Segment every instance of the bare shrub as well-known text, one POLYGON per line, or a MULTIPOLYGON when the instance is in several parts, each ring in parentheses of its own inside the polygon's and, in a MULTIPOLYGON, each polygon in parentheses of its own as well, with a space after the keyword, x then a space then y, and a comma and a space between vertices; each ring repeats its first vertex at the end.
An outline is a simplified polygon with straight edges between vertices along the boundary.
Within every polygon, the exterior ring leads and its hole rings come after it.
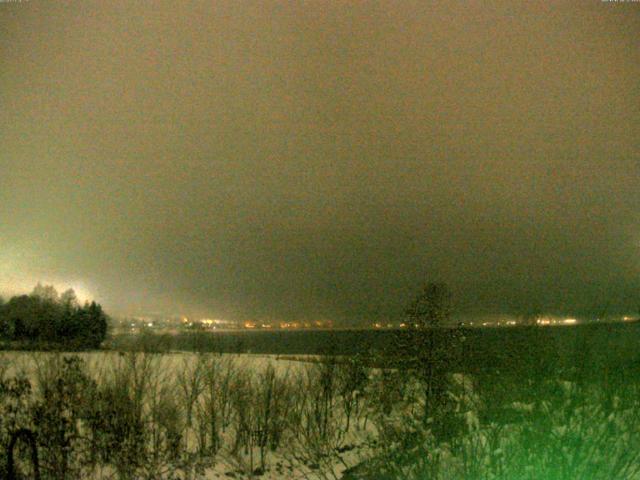
POLYGON ((264 471, 266 467, 265 456, 267 448, 274 451, 279 447, 283 432, 286 423, 285 418, 288 406, 288 394, 289 390, 287 377, 278 377, 273 366, 269 365, 258 377, 254 388, 255 396, 254 412, 255 416, 253 435, 259 448, 260 456, 261 470, 264 471))
POLYGON ((347 462, 342 454, 347 421, 339 415, 340 398, 338 394, 339 384, 338 368, 334 357, 324 357, 320 363, 307 365, 302 375, 298 376, 295 383, 298 394, 293 397, 290 410, 298 426, 290 432, 287 443, 288 447, 284 454, 290 467, 306 478, 339 479, 346 470, 353 466, 347 462))
POLYGON ((97 386, 88 416, 88 424, 91 435, 91 444, 101 462, 112 465, 120 479, 132 478, 142 468, 149 457, 148 443, 150 435, 145 406, 148 397, 160 381, 159 376, 158 361, 149 354, 140 354, 131 352, 123 355, 115 362, 110 371, 105 374, 97 386))
POLYGON ((287 430, 291 426, 290 413, 292 391, 287 375, 278 375, 271 363, 263 370, 253 374, 243 371, 238 372, 231 388, 231 397, 234 438, 229 450, 236 466, 247 474, 252 475, 264 472, 269 468, 269 454, 279 448, 287 430))
POLYGON ((169 472, 173 472, 181 462, 181 455, 185 448, 184 440, 185 428, 185 415, 176 391, 175 386, 167 375, 159 376, 150 386, 147 396, 144 422, 147 433, 147 445, 146 458, 141 470, 144 478, 161 478, 169 472))
POLYGON ((358 415, 360 410, 361 402, 368 380, 368 373, 362 355, 355 355, 347 358, 345 361, 337 366, 337 372, 338 392, 340 396, 346 423, 344 427, 345 432, 348 432, 351 426, 351 420, 353 415, 358 415))
MULTIPOLYGON (((224 356, 218 360, 219 372, 220 372, 218 386, 217 390, 218 394, 218 411, 220 412, 221 428, 222 432, 225 432, 231 421, 232 402, 231 395, 234 379, 238 370, 231 356, 224 356)), ((209 383, 208 388, 211 389, 211 384, 209 383)))
POLYGON ((235 366, 232 358, 224 356, 213 355, 200 355, 198 359, 201 364, 201 372, 202 378, 201 393, 195 405, 195 411, 197 422, 198 449, 201 455, 214 456, 222 445, 222 433, 230 423, 231 405, 231 392, 232 380, 235 374, 235 366))
MULTIPOLYGON (((33 430, 32 403, 32 387, 28 379, 23 375, 8 377, 3 375, 0 379, 0 449, 4 452, 8 450, 11 440, 15 433, 25 429, 33 430)), ((22 463, 28 463, 31 458, 31 453, 19 448, 14 453, 14 468, 23 472, 22 463)), ((0 479, 5 477, 9 466, 5 464, 6 458, 3 454, 0 458, 0 479)))
POLYGON ((330 433, 331 420, 334 413, 334 403, 336 399, 336 391, 337 387, 336 376, 336 363, 334 358, 328 358, 321 363, 307 366, 306 371, 305 386, 309 395, 309 402, 305 417, 303 420, 308 435, 316 435, 322 438, 326 438, 330 433))
POLYGON ((191 428, 194 408, 198 399, 205 387, 205 374, 206 362, 203 354, 197 354, 195 359, 190 355, 183 355, 181 361, 181 365, 176 375, 177 385, 181 395, 181 401, 185 407, 185 413, 187 426, 191 428))
POLYGON ((94 463, 87 448, 87 443, 83 437, 80 422, 87 414, 88 400, 96 387, 95 382, 89 378, 84 362, 77 356, 65 357, 54 355, 47 358, 47 363, 37 362, 38 398, 33 408, 34 425, 38 433, 41 467, 44 476, 58 479, 79 478, 92 468, 94 463))

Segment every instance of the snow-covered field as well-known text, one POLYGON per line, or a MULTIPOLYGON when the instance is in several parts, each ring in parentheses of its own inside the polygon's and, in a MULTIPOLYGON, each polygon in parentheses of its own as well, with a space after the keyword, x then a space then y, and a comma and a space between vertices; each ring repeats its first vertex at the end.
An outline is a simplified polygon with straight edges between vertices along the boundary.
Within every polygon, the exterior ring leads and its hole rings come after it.
MULTIPOLYGON (((119 385, 127 390, 126 394, 138 402, 147 445, 142 457, 154 457, 154 465, 134 468, 136 478, 250 478, 259 475, 263 479, 298 478, 340 478, 343 471, 357 464, 370 453, 368 445, 375 436, 375 426, 355 385, 349 385, 349 368, 339 364, 323 365, 314 357, 281 358, 267 355, 227 355, 184 353, 144 354, 104 352, 100 353, 57 354, 42 352, 5 352, 0 355, 0 368, 3 378, 22 376, 33 385, 32 397, 44 397, 51 380, 64 369, 64 357, 81 358, 82 369, 95 384, 96 396, 102 387, 119 385)), ((108 463, 81 472, 93 478, 119 478, 116 467, 108 463)), ((82 425, 79 432, 86 437, 89 427, 82 425)), ((136 408, 135 402, 127 401, 126 407, 136 408)), ((80 414, 77 422, 84 423, 80 414)))
MULTIPOLYGON (((383 472, 393 479, 530 479, 543 478, 640 479, 640 382, 608 376, 605 384, 574 382, 561 377, 538 379, 473 378, 462 374, 449 374, 444 410, 424 420, 424 387, 413 376, 391 369, 368 369, 356 358, 283 357, 263 355, 227 355, 183 353, 151 354, 106 352, 71 354, 8 352, 0 354, 0 442, 6 446, 10 429, 23 426, 39 432, 41 467, 55 473, 64 464, 68 478, 215 479, 337 479, 378 478, 383 472), (445 438, 434 435, 437 415, 449 431, 445 438), (17 378, 27 378, 31 388, 24 390, 17 378)), ((22 461, 19 468, 28 469, 28 462, 22 461)))
MULTIPOLYGON (((152 354, 147 355, 153 363, 154 367, 166 373, 183 371, 186 365, 187 367, 195 364, 200 356, 222 359, 233 362, 239 369, 244 369, 259 373, 271 365, 280 376, 302 370, 307 362, 315 362, 320 357, 298 355, 294 357, 290 356, 247 354, 200 354, 189 352, 170 352, 172 353, 152 354)), ((61 353, 17 351, 0 352, 0 365, 5 366, 7 375, 14 375, 22 372, 32 379, 39 364, 46 364, 56 357, 65 356, 73 356, 81 358, 91 373, 99 375, 122 366, 129 354, 109 351, 101 352, 75 352, 61 353)))

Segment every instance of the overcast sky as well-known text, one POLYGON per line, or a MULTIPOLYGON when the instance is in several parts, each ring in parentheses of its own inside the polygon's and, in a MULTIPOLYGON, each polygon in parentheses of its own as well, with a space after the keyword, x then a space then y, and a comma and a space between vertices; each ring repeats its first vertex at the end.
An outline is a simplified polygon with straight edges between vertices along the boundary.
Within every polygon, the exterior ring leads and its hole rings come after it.
POLYGON ((31 288, 38 280, 73 287, 117 313, 165 312, 239 319, 330 318, 344 323, 398 316, 425 281, 439 279, 452 285, 457 312, 519 312, 536 308, 558 312, 637 311, 640 304, 640 3, 577 2, 413 2, 67 1, 0 2, 0 290, 6 295, 31 288))

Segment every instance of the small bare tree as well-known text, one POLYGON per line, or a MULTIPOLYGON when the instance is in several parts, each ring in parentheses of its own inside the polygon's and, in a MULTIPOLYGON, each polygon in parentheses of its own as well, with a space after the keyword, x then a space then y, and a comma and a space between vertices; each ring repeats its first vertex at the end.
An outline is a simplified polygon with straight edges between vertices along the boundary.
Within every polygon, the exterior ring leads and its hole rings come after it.
POLYGON ((177 385, 180 391, 182 400, 185 406, 186 421, 187 427, 191 427, 192 423, 194 406, 205 387, 205 377, 206 361, 203 353, 198 353, 195 359, 190 355, 183 356, 181 367, 177 374, 177 385))
POLYGON ((338 364, 338 390, 346 420, 345 433, 350 430, 352 416, 358 414, 362 396, 368 380, 368 372, 362 355, 356 354, 357 355, 347 357, 345 362, 338 364))
POLYGON ((220 446, 220 413, 218 409, 218 401, 220 377, 220 366, 217 357, 212 356, 208 356, 205 361, 203 375, 203 390, 199 401, 196 405, 196 415, 198 422, 198 436, 199 450, 201 454, 215 455, 220 446))

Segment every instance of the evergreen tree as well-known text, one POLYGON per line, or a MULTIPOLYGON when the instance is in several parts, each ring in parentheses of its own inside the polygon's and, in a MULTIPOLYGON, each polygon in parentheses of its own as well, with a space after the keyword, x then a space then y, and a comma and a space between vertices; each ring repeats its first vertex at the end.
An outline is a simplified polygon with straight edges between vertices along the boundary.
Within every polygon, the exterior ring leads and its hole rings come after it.
POLYGON ((80 307, 74 292, 70 288, 59 297, 54 287, 38 284, 30 295, 13 296, 6 304, 0 304, 0 337, 6 340, 25 342, 40 342, 60 344, 77 348, 98 348, 106 336, 108 318, 99 304, 92 302, 80 307))

